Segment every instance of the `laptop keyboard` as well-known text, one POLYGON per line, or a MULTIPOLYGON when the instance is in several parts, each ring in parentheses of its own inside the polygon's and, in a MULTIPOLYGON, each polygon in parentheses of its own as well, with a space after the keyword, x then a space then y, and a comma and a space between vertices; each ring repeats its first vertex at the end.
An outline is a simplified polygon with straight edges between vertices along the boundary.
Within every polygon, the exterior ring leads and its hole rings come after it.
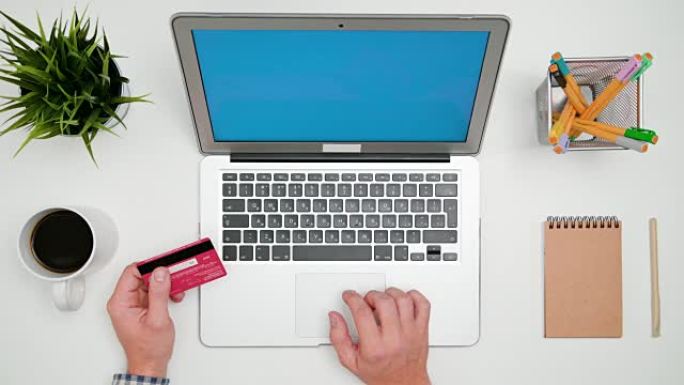
POLYGON ((416 172, 398 173, 376 172, 227 172, 222 174, 222 222, 223 260, 228 261, 391 261, 458 261, 458 174, 453 172, 416 172))

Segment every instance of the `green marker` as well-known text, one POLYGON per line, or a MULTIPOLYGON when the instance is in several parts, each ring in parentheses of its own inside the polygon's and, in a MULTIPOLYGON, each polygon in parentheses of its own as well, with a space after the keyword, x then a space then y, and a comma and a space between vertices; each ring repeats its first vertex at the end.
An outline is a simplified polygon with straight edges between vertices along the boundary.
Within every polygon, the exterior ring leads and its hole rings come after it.
POLYGON ((630 81, 638 79, 652 64, 653 57, 651 53, 646 53, 642 56, 642 60, 641 67, 630 77, 630 81))
POLYGON ((626 137, 655 144, 657 143, 658 139, 656 132, 652 130, 635 127, 630 128, 625 130, 624 135, 626 137))
POLYGON ((610 125, 604 123, 580 119, 576 119, 576 123, 587 126, 591 126, 609 133, 627 138, 650 143, 655 144, 658 142, 659 138, 655 131, 637 127, 623 128, 610 125))

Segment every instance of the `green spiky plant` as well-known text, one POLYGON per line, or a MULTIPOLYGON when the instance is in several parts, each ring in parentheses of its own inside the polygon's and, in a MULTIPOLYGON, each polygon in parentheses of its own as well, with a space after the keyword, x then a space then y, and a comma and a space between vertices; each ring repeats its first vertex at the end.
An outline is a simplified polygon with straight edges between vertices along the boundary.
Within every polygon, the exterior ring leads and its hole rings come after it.
POLYGON ((84 11, 80 16, 75 9, 70 20, 63 21, 61 16, 52 25, 50 32, 46 34, 39 15, 37 32, 1 11, 0 12, 12 25, 13 29, 3 26, 0 30, 4 35, 3 42, 6 48, 0 52, 0 61, 4 64, 0 69, 0 79, 20 87, 20 96, 2 96, 7 101, 0 105, 0 112, 12 111, 12 115, 3 124, 10 124, 0 131, 0 136, 21 128, 27 128, 27 136, 14 155, 15 156, 33 139, 46 139, 61 135, 77 135, 81 137, 91 158, 95 162, 91 144, 100 130, 116 135, 107 122, 114 121, 126 126, 115 110, 120 104, 146 102, 145 96, 122 96, 123 84, 129 80, 122 76, 113 61, 117 56, 112 54, 105 33, 100 36, 97 21, 93 28, 84 11))

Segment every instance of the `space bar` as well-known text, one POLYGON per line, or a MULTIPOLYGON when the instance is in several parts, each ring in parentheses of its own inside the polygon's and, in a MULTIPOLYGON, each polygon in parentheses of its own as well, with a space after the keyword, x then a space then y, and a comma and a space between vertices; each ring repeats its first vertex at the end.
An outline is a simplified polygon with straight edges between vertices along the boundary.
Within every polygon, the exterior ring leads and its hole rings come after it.
POLYGON ((370 261, 372 258, 372 250, 371 246, 293 246, 293 261, 370 261))

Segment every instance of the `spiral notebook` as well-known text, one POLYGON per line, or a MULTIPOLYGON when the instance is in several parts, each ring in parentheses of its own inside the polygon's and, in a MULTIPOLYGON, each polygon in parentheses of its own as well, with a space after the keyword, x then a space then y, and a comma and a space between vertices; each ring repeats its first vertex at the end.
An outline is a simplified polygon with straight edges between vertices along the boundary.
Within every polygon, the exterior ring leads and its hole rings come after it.
POLYGON ((544 272, 545 338, 580 337, 609 337, 618 338, 622 336, 622 277, 621 232, 622 223, 615 217, 549 217, 544 224, 544 272))

